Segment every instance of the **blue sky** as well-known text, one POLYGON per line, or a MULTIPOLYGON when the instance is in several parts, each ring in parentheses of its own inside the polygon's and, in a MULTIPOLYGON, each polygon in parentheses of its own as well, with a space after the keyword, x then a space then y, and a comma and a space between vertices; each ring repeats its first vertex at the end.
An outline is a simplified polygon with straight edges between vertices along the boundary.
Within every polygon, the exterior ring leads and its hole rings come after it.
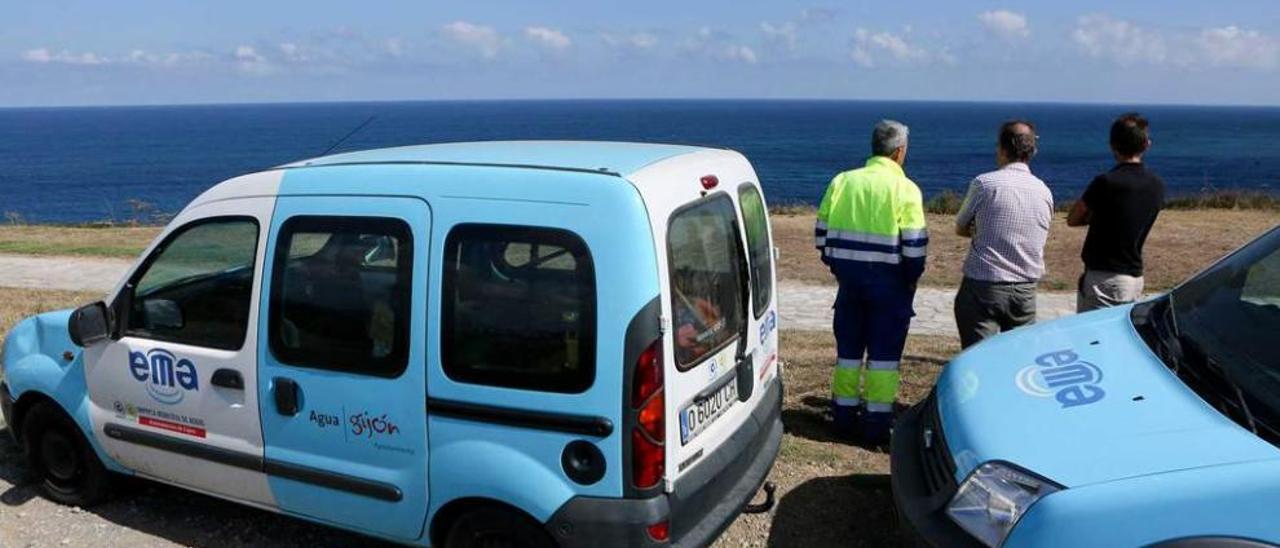
POLYGON ((550 98, 703 98, 707 97, 1111 102, 1120 103, 1280 104, 1280 5, 1273 0, 1196 2, 1184 1, 961 2, 952 0, 840 3, 737 1, 416 1, 313 2, 225 0, 218 2, 43 0, 0 4, 0 106, 362 100, 550 98))

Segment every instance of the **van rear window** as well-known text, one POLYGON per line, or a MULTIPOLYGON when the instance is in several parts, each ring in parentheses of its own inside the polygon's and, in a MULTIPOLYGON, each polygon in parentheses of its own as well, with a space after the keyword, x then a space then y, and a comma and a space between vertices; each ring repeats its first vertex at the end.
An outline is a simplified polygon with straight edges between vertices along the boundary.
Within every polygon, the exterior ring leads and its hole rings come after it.
POLYGON ((442 358, 445 374, 455 381, 513 388, 566 393, 583 392, 593 384, 595 372, 595 283, 593 263, 585 242, 574 233, 558 229, 479 224, 466 224, 455 227, 446 238, 443 286, 442 358))
POLYGON ((668 240, 676 362, 681 371, 690 368, 707 355, 734 340, 740 329, 744 317, 740 308, 745 274, 741 271, 742 257, 735 226, 736 218, 732 202, 724 195, 718 195, 677 212, 670 222, 668 240))
POLYGON ((762 196, 754 185, 747 183, 740 186, 739 197, 750 253, 750 262, 754 312, 757 319, 767 311, 772 298, 773 282, 772 262, 771 258, 772 250, 770 243, 767 213, 762 196))

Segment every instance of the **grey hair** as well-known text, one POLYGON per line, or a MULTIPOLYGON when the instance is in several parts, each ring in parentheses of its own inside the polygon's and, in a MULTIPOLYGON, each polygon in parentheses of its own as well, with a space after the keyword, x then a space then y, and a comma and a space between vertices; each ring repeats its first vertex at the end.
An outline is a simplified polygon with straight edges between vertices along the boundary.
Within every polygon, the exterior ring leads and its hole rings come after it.
POLYGON ((878 122, 874 127, 871 142, 872 154, 880 156, 891 156, 894 151, 907 145, 909 132, 909 128, 903 123, 889 119, 885 119, 878 122))

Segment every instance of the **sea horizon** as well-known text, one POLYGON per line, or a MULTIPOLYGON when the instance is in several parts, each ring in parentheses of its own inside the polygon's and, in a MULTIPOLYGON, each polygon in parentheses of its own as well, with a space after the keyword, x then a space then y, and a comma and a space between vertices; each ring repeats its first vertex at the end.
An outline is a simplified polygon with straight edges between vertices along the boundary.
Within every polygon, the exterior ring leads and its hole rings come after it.
POLYGON ((178 102, 22 105, 0 105, 0 110, 110 109, 115 108, 184 108, 191 107, 314 106, 424 104, 547 103, 604 103, 611 102, 634 103, 656 102, 669 103, 723 102, 796 103, 835 103, 977 105, 1010 105, 1082 107, 1152 108, 1260 109, 1265 110, 1280 109, 1280 104, 1244 103, 1129 102, 1070 100, 1036 100, 964 99, 946 100, 911 98, 864 98, 782 97, 777 98, 753 97, 551 97, 524 97, 520 98, 417 98, 393 99, 313 100, 178 102))
POLYGON ((1024 117, 1037 123, 1042 151, 1030 164, 1061 202, 1075 199, 1093 176, 1113 166, 1106 142, 1109 123, 1118 114, 1136 109, 1151 118, 1154 145, 1147 162, 1167 180, 1172 197, 1225 188, 1276 193, 1280 180, 1280 106, 1091 104, 1087 103, 803 99, 597 99, 460 100, 30 107, 0 108, 0 213, 39 223, 109 222, 129 217, 130 204, 145 203, 159 212, 175 213, 204 189, 231 177, 319 155, 340 141, 334 152, 429 143, 501 140, 606 140, 695 144, 730 148, 744 153, 753 163, 771 204, 815 204, 832 175, 863 163, 871 124, 882 118, 897 118, 912 127, 906 170, 929 198, 943 192, 963 193, 972 177, 994 168, 995 132, 1002 120, 1024 117))

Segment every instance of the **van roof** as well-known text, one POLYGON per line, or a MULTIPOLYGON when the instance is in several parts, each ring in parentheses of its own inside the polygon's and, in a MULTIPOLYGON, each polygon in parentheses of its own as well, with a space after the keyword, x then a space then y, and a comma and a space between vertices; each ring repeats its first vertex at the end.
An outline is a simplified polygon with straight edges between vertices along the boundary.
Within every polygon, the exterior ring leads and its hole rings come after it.
POLYGON ((395 147, 337 154, 305 160, 281 166, 287 168, 350 164, 430 163, 573 170, 606 173, 627 177, 650 165, 675 157, 715 149, 683 145, 593 141, 535 141, 502 141, 451 143, 395 147))

